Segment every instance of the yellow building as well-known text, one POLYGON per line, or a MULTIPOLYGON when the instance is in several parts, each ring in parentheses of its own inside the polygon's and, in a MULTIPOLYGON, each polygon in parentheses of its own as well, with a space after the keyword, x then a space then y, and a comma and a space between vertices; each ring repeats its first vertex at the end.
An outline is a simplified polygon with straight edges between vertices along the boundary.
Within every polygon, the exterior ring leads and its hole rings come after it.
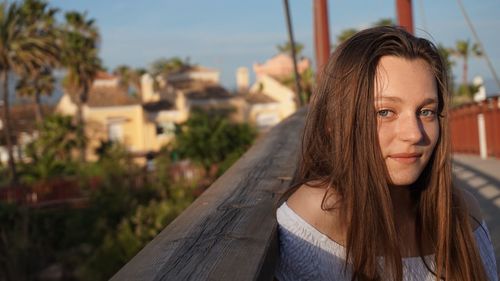
MULTIPOLYGON (((102 80, 110 80, 116 78, 105 77, 96 79, 89 93, 88 100, 83 109, 83 114, 86 125, 86 134, 89 140, 87 155, 89 160, 96 160, 95 151, 102 141, 116 141, 121 143, 131 152, 136 155, 145 155, 149 152, 158 151, 161 147, 173 139, 175 123, 181 123, 188 119, 188 110, 182 92, 173 99, 159 99, 159 93, 152 91, 152 78, 146 73, 142 78, 141 92, 146 99, 142 102, 141 98, 132 96, 117 83, 106 83, 102 80)), ((56 112, 68 115, 75 115, 77 108, 73 98, 65 93, 61 98, 56 107, 56 112)))
MULTIPOLYGON (((144 74, 141 78, 141 88, 140 95, 136 96, 129 94, 127 89, 120 85, 118 77, 104 73, 100 73, 90 89, 87 102, 83 108, 83 115, 86 125, 86 135, 89 140, 87 148, 87 159, 92 160, 96 159, 95 151, 103 141, 114 141, 122 143, 134 156, 145 156, 149 153, 159 151, 162 146, 172 141, 174 136, 175 125, 186 121, 192 108, 231 110, 230 118, 237 122, 248 122, 254 124, 259 130, 265 130, 273 126, 293 113, 296 109, 293 91, 286 87, 270 76, 260 75, 257 81, 248 91, 241 93, 231 93, 219 84, 219 71, 196 66, 188 67, 177 73, 164 77, 160 76, 155 78, 148 74, 144 74)), ((65 93, 58 102, 55 111, 67 115, 76 115, 77 107, 73 97, 65 93)))
POLYGON ((294 113, 297 109, 295 98, 295 93, 290 89, 271 77, 266 75, 261 75, 250 89, 247 100, 251 106, 249 106, 248 115, 247 119, 258 127, 263 129, 271 127, 275 125, 294 113), (255 102, 256 99, 259 102, 255 102))
MULTIPOLYGON (((265 75, 280 79, 288 78, 292 76, 294 70, 292 57, 288 54, 284 53, 280 53, 271 58, 264 63, 254 63, 253 68, 256 76, 259 77, 265 75)), ((306 70, 311 67, 311 63, 309 59, 305 58, 300 58, 297 63, 297 69, 299 73, 303 73, 306 70)))
POLYGON ((238 93, 231 93, 219 84, 219 73, 217 70, 196 66, 194 67, 189 67, 177 73, 164 77, 161 83, 166 90, 162 96, 166 97, 182 93, 187 100, 188 108, 192 108, 196 107, 204 109, 232 110, 230 117, 233 121, 240 122, 248 122, 256 126, 259 130, 264 131, 277 124, 296 111, 295 93, 290 89, 271 76, 264 74, 258 75, 257 81, 247 90, 249 81, 248 72, 245 68, 239 68, 236 73, 238 93))

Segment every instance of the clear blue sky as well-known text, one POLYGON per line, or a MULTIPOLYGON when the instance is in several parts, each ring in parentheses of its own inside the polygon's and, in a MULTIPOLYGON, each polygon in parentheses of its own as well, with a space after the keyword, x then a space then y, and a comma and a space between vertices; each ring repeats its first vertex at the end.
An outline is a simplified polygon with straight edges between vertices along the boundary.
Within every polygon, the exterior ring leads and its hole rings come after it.
MULTIPOLYGON (((282 0, 258 0, 246 1, 224 0, 186 0, 102 1, 50 0, 51 5, 65 11, 72 10, 87 11, 88 16, 95 19, 102 35, 102 44, 100 53, 106 67, 111 70, 118 65, 125 64, 135 67, 148 67, 156 58, 177 56, 184 58, 189 57, 191 62, 219 69, 221 73, 222 85, 232 89, 235 84, 235 71, 238 66, 245 66, 251 68, 253 63, 262 62, 276 54, 276 45, 287 41, 287 35, 282 0)), ((417 35, 429 38, 448 47, 453 47, 458 39, 474 39, 455 0, 413 0, 413 11, 417 35)), ((352 27, 363 28, 382 18, 396 18, 395 0, 329 0, 329 11, 330 35, 332 44, 341 30, 352 27)), ((473 22, 498 74, 500 75, 500 0, 485 0, 479 1, 463 0, 470 17, 473 22)), ((304 55, 313 59, 312 0, 289 0, 296 40, 305 45, 304 55)), ((492 76, 484 59, 470 58, 469 77, 480 75, 491 80, 492 76)), ((455 77, 461 77, 461 61, 457 60, 454 70, 455 77)), ((491 91, 499 91, 491 87, 491 91)))

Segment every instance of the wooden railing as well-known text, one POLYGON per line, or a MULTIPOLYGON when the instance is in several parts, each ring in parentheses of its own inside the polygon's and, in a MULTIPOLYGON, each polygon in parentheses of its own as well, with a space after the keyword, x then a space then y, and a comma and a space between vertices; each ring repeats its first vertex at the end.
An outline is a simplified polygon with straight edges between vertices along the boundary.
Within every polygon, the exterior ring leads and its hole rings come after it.
POLYGON ((295 169, 305 119, 306 109, 301 109, 267 133, 222 176, 189 207, 119 271, 111 280, 272 280, 275 263, 278 254, 277 227, 275 216, 275 208, 280 197, 288 188, 295 169))
POLYGON ((500 158, 500 100, 498 95, 487 99, 481 102, 465 104, 451 110, 450 118, 452 141, 452 147, 454 152, 478 154, 484 158, 491 157, 500 158))

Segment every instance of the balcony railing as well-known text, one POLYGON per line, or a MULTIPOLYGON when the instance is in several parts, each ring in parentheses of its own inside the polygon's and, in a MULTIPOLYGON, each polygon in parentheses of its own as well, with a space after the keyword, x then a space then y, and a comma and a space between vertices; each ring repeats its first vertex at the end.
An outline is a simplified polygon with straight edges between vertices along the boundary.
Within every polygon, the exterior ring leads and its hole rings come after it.
POLYGON ((301 109, 267 133, 222 176, 207 189, 200 197, 120 270, 111 280, 272 280, 274 268, 278 253, 277 230, 275 211, 279 198, 288 188, 295 169, 306 113, 306 109, 301 109))
POLYGON ((465 104, 451 110, 450 117, 453 152, 477 154, 484 158, 491 157, 500 158, 500 95, 494 97, 490 97, 483 101, 465 104))

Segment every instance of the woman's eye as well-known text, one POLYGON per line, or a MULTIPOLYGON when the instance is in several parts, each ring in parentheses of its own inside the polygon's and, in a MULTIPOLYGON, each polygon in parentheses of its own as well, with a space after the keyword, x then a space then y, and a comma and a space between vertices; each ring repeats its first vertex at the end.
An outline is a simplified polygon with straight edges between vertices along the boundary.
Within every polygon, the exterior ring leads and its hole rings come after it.
POLYGON ((420 111, 419 115, 425 117, 431 117, 435 115, 435 111, 433 110, 427 109, 424 109, 420 110, 420 111))
POLYGON ((383 117, 388 117, 392 116, 392 112, 390 110, 384 109, 382 110, 380 110, 377 112, 378 116, 383 117))

